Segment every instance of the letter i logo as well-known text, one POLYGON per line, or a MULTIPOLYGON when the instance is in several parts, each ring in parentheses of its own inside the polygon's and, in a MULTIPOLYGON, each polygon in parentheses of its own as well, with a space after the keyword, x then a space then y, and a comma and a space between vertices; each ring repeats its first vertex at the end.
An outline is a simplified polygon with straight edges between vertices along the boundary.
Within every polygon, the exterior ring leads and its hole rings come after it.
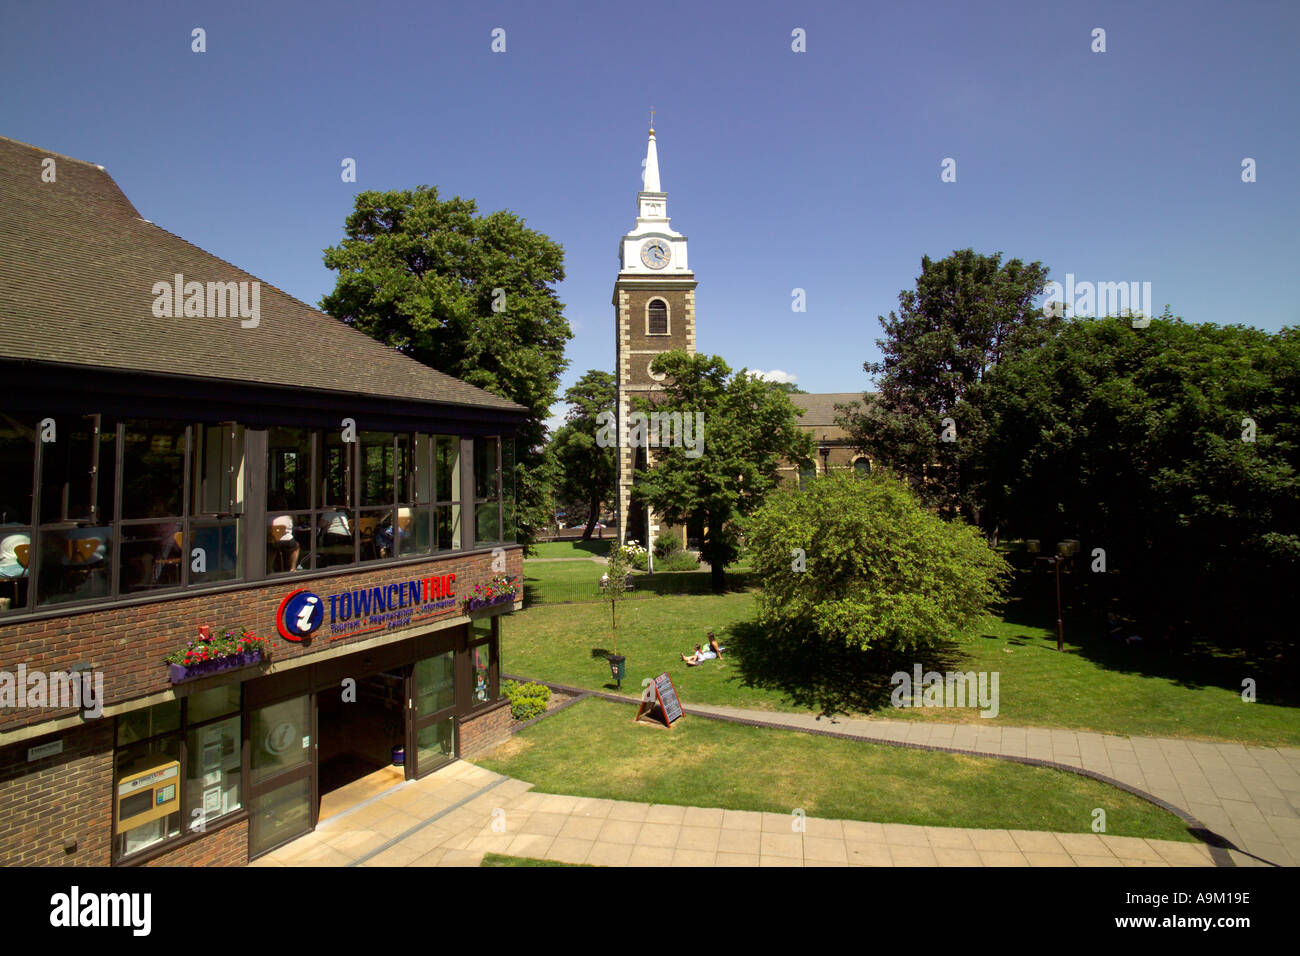
POLYGON ((304 589, 299 589, 288 594, 280 604, 277 615, 277 628, 281 636, 290 641, 298 642, 310 636, 324 621, 323 603, 318 595, 304 589))

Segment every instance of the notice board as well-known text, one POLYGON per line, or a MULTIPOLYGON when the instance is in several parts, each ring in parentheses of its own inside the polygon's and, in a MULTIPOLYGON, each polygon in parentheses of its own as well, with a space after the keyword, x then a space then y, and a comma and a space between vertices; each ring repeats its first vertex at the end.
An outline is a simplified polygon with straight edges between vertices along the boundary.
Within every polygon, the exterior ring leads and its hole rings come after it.
POLYGON ((635 721, 639 721, 644 716, 648 715, 662 720, 665 725, 671 728, 676 720, 683 716, 683 711, 670 676, 665 672, 654 679, 651 685, 647 687, 639 706, 635 721))

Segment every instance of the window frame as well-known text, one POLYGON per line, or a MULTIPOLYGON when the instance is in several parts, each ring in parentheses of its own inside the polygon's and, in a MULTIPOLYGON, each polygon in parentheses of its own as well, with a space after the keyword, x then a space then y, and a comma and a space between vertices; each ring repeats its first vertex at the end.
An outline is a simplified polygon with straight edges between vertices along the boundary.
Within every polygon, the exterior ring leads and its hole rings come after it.
MULTIPOLYGON (((110 866, 130 865, 147 860, 203 837, 210 829, 208 818, 203 817, 204 830, 193 831, 186 816, 190 797, 188 736, 192 733, 215 724, 237 719, 239 723, 239 732, 236 739, 240 754, 239 807, 212 820, 211 828, 221 827, 239 820, 249 812, 247 804, 249 779, 244 743, 245 729, 245 688, 242 682, 237 685, 239 689, 239 702, 237 708, 192 724, 189 720, 190 701, 194 693, 178 698, 182 708, 177 728, 154 733, 123 745, 118 740, 122 719, 129 714, 119 714, 114 718, 113 741, 111 752, 110 833, 110 866), (120 753, 170 739, 177 740, 177 757, 180 767, 177 784, 181 818, 179 832, 133 852, 124 854, 119 853, 117 803, 119 780, 118 757, 120 753)), ((226 684, 202 689, 213 690, 226 684)))
POLYGON ((659 296, 654 296, 647 301, 645 307, 645 328, 647 336, 671 336, 671 308, 667 300, 659 296), (664 308, 664 330, 660 332, 653 331, 651 324, 651 307, 656 303, 661 303, 664 308))

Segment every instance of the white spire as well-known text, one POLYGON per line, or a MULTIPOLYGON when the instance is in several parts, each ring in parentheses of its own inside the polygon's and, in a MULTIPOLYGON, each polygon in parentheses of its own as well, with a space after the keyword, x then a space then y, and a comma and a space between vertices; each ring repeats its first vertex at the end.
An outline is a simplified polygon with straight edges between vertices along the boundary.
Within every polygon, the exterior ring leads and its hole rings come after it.
POLYGON ((645 166, 645 171, 643 192, 661 192, 660 179, 654 130, 652 126, 649 132, 649 136, 645 166))

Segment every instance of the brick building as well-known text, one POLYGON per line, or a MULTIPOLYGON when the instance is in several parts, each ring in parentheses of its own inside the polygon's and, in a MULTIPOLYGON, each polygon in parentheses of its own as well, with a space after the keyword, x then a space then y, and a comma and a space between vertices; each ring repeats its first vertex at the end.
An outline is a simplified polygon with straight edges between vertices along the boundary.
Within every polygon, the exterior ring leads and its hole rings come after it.
POLYGON ((856 473, 869 473, 873 465, 868 455, 857 449, 847 431, 836 422, 836 405, 863 404, 863 393, 794 393, 789 396, 793 404, 804 411, 799 423, 800 427, 813 436, 817 446, 813 457, 800 462, 791 462, 779 469, 782 477, 802 484, 811 478, 834 470, 851 469, 856 473))
POLYGON ((0 404, 0 861, 9 864, 239 864, 300 835, 355 798, 477 752, 505 735, 509 704, 498 694, 500 620, 516 606, 508 587, 492 601, 472 599, 501 575, 520 581, 521 549, 514 543, 513 436, 525 409, 417 363, 141 218, 104 168, 0 137, 0 368, 9 387, 0 404), (203 628, 213 637, 247 629, 264 649, 184 666, 163 659, 199 639, 203 628))

